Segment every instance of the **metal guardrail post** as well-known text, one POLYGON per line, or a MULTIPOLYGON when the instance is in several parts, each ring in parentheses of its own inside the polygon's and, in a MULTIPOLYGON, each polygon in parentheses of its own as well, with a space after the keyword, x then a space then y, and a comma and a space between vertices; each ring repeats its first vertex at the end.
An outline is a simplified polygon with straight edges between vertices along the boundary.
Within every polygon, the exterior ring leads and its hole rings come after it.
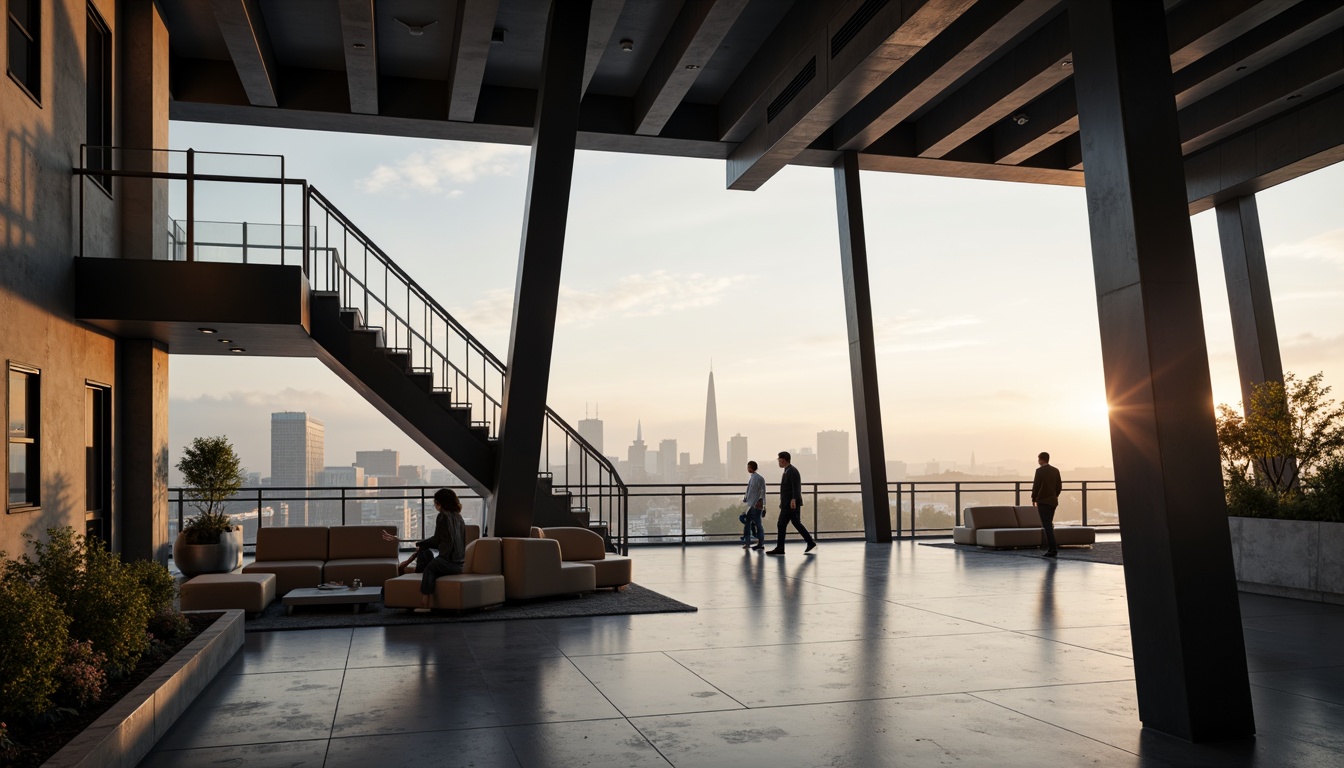
POLYGON ((814 517, 812 529, 816 538, 820 538, 819 517, 819 501, 818 484, 813 482, 813 503, 814 517))
POLYGON ((1021 506, 1021 481, 1014 481, 1014 506, 1021 506))
POLYGON ((186 204, 187 228, 187 246, 186 261, 195 261, 195 174, 195 150, 189 148, 186 152, 187 157, 186 204))
POLYGON ((686 484, 681 484, 681 523, 680 527, 681 531, 681 543, 684 548, 687 540, 686 531, 686 508, 687 504, 686 497, 686 484))
POLYGON ((961 507, 961 484, 959 481, 954 483, 954 522, 958 519, 961 507))
POLYGON ((257 504, 256 508, 257 512, 257 519, 258 529, 262 528, 264 515, 263 512, 263 494, 262 489, 258 486, 257 493, 257 504))
MULTIPOLYGON (((244 221, 241 223, 242 229, 242 264, 248 264, 248 222, 244 221)), ((283 259, 283 247, 282 249, 282 261, 283 259)))
POLYGON ((1082 505, 1081 520, 1081 526, 1088 526, 1087 517, 1088 507, 1087 498, 1088 492, 1087 481, 1081 481, 1081 501, 1082 505))
POLYGON ((343 486, 340 490, 340 499, 341 503, 340 505, 342 525, 344 525, 347 518, 346 513, 347 506, 346 503, 347 498, 346 495, 346 488, 343 486))

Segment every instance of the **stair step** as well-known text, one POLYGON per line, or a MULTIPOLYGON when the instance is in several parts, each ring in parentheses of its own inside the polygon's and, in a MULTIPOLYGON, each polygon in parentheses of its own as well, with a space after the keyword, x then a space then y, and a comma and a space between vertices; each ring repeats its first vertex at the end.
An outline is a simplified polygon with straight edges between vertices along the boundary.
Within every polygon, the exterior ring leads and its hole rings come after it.
POLYGON ((413 370, 407 372, 407 377, 423 391, 427 394, 431 394, 433 389, 433 374, 428 371, 417 371, 413 370))
POLYGON ((372 327, 352 329, 352 333, 356 338, 365 339, 372 348, 379 349, 385 348, 385 338, 383 329, 372 327))
POLYGON ((352 330, 362 330, 365 328, 362 313, 358 309, 346 307, 339 310, 339 318, 346 327, 352 330))
POLYGON ((489 423, 472 423, 468 428, 470 432, 483 442, 487 442, 490 438, 491 429, 489 423))
POLYGON ((389 348, 384 351, 387 359, 397 367, 404 371, 409 371, 411 366, 411 354, 409 349, 395 348, 389 348))

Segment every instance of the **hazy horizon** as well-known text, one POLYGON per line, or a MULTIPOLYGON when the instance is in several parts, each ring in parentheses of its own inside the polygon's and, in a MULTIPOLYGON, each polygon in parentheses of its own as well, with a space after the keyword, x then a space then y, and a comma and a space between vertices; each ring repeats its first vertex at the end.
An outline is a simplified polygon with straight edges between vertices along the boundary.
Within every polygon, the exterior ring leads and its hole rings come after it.
MULTIPOLYGON (((702 449, 705 382, 711 362, 716 375, 720 443, 738 433, 748 436, 753 457, 815 444, 819 430, 854 430, 832 174, 828 169, 788 167, 756 193, 724 190, 722 161, 583 152, 577 153, 549 402, 572 425, 583 417, 585 405, 599 408, 606 427, 604 453, 623 458, 641 420, 646 444, 672 437, 699 462, 702 449)), ((887 456, 916 466, 930 460, 987 465, 1050 450, 1061 468, 1111 466, 1084 191, 1074 188, 866 172, 862 175, 887 456)), ((289 173, 314 184, 497 355, 505 358, 526 186, 527 148, 172 122, 172 147, 285 154, 289 173)), ((281 410, 306 410, 327 424, 327 465, 350 464, 357 449, 398 448, 405 464, 438 464, 315 359, 170 357, 170 440, 173 463, 191 436, 229 434, 250 470, 269 474, 269 414, 281 410)), ((1336 220, 1344 169, 1339 164, 1258 194, 1285 370, 1336 380, 1344 350, 1335 320, 1344 270, 1344 230, 1336 220)), ((1240 400, 1214 213, 1192 217, 1215 403, 1240 400)), ((253 199, 197 193, 201 219, 264 221, 253 199)))

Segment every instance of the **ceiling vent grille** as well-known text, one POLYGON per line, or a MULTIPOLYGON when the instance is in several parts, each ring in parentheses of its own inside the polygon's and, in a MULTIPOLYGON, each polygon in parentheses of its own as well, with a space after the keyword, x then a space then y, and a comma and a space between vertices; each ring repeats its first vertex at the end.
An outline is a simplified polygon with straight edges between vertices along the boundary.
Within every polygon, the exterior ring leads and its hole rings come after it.
POLYGON ((816 76, 816 58, 814 55, 803 68, 775 98, 767 107, 767 122, 772 122, 816 76))
POLYGON ((834 35, 831 40, 830 56, 834 58, 854 39, 862 28, 887 4, 890 0, 866 0, 834 35))

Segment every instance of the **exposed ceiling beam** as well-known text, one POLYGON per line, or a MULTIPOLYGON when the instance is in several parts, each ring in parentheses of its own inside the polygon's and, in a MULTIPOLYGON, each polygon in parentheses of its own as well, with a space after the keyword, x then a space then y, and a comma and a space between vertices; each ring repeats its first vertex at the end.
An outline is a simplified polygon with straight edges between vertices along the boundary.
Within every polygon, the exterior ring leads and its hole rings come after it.
POLYGON ((625 4, 625 0, 593 0, 590 21, 589 40, 582 83, 581 93, 586 93, 589 85, 609 45, 614 30, 625 4))
MULTIPOLYGON (((1203 0, 1183 3, 1171 8, 1167 18, 1169 43, 1174 71, 1179 72, 1207 54, 1252 29, 1299 0, 1203 0)), ((1071 84, 1063 84, 1019 110, 1029 119, 1021 126, 1011 121, 1001 121, 993 125, 995 162, 1005 164, 1022 164, 1078 130, 1077 104, 1071 84)))
POLYGON ((1197 151, 1219 139, 1236 133, 1294 106, 1293 101, 1312 98, 1330 91, 1344 83, 1344 32, 1336 32, 1304 47, 1215 93, 1180 110, 1178 114, 1183 154, 1197 151))
POLYGON ((975 0, 894 0, 888 3, 852 0, 840 6, 841 10, 800 49, 767 90, 770 101, 757 107, 753 132, 731 153, 727 165, 728 188, 743 190, 757 189, 917 53, 971 7, 975 0))
POLYGON ((942 157, 970 139, 1020 110, 1021 106, 1041 95, 1072 75, 1068 15, 1061 13, 1004 56, 992 67, 981 73, 918 120, 916 134, 917 154, 923 157, 942 157))
POLYGON ((377 50, 374 16, 373 0, 339 0, 341 27, 351 112, 363 114, 378 114, 378 97, 377 50))
POLYGON ((278 107, 277 66, 258 0, 212 0, 212 6, 216 20, 250 103, 257 106, 278 107))
POLYGON ((635 132, 642 135, 657 135, 693 85, 700 70, 709 60, 747 5, 749 0, 686 0, 664 41, 655 55, 635 96, 635 132))
POLYGON ((450 91, 448 119, 453 121, 470 122, 474 121, 500 0, 457 0, 456 17, 453 32, 453 41, 449 77, 450 91))
POLYGON ((944 32, 886 80, 835 125, 833 132, 834 146, 841 150, 863 150, 997 54, 1014 38, 1060 5, 1061 0, 1002 0, 978 3, 959 18, 944 32))

